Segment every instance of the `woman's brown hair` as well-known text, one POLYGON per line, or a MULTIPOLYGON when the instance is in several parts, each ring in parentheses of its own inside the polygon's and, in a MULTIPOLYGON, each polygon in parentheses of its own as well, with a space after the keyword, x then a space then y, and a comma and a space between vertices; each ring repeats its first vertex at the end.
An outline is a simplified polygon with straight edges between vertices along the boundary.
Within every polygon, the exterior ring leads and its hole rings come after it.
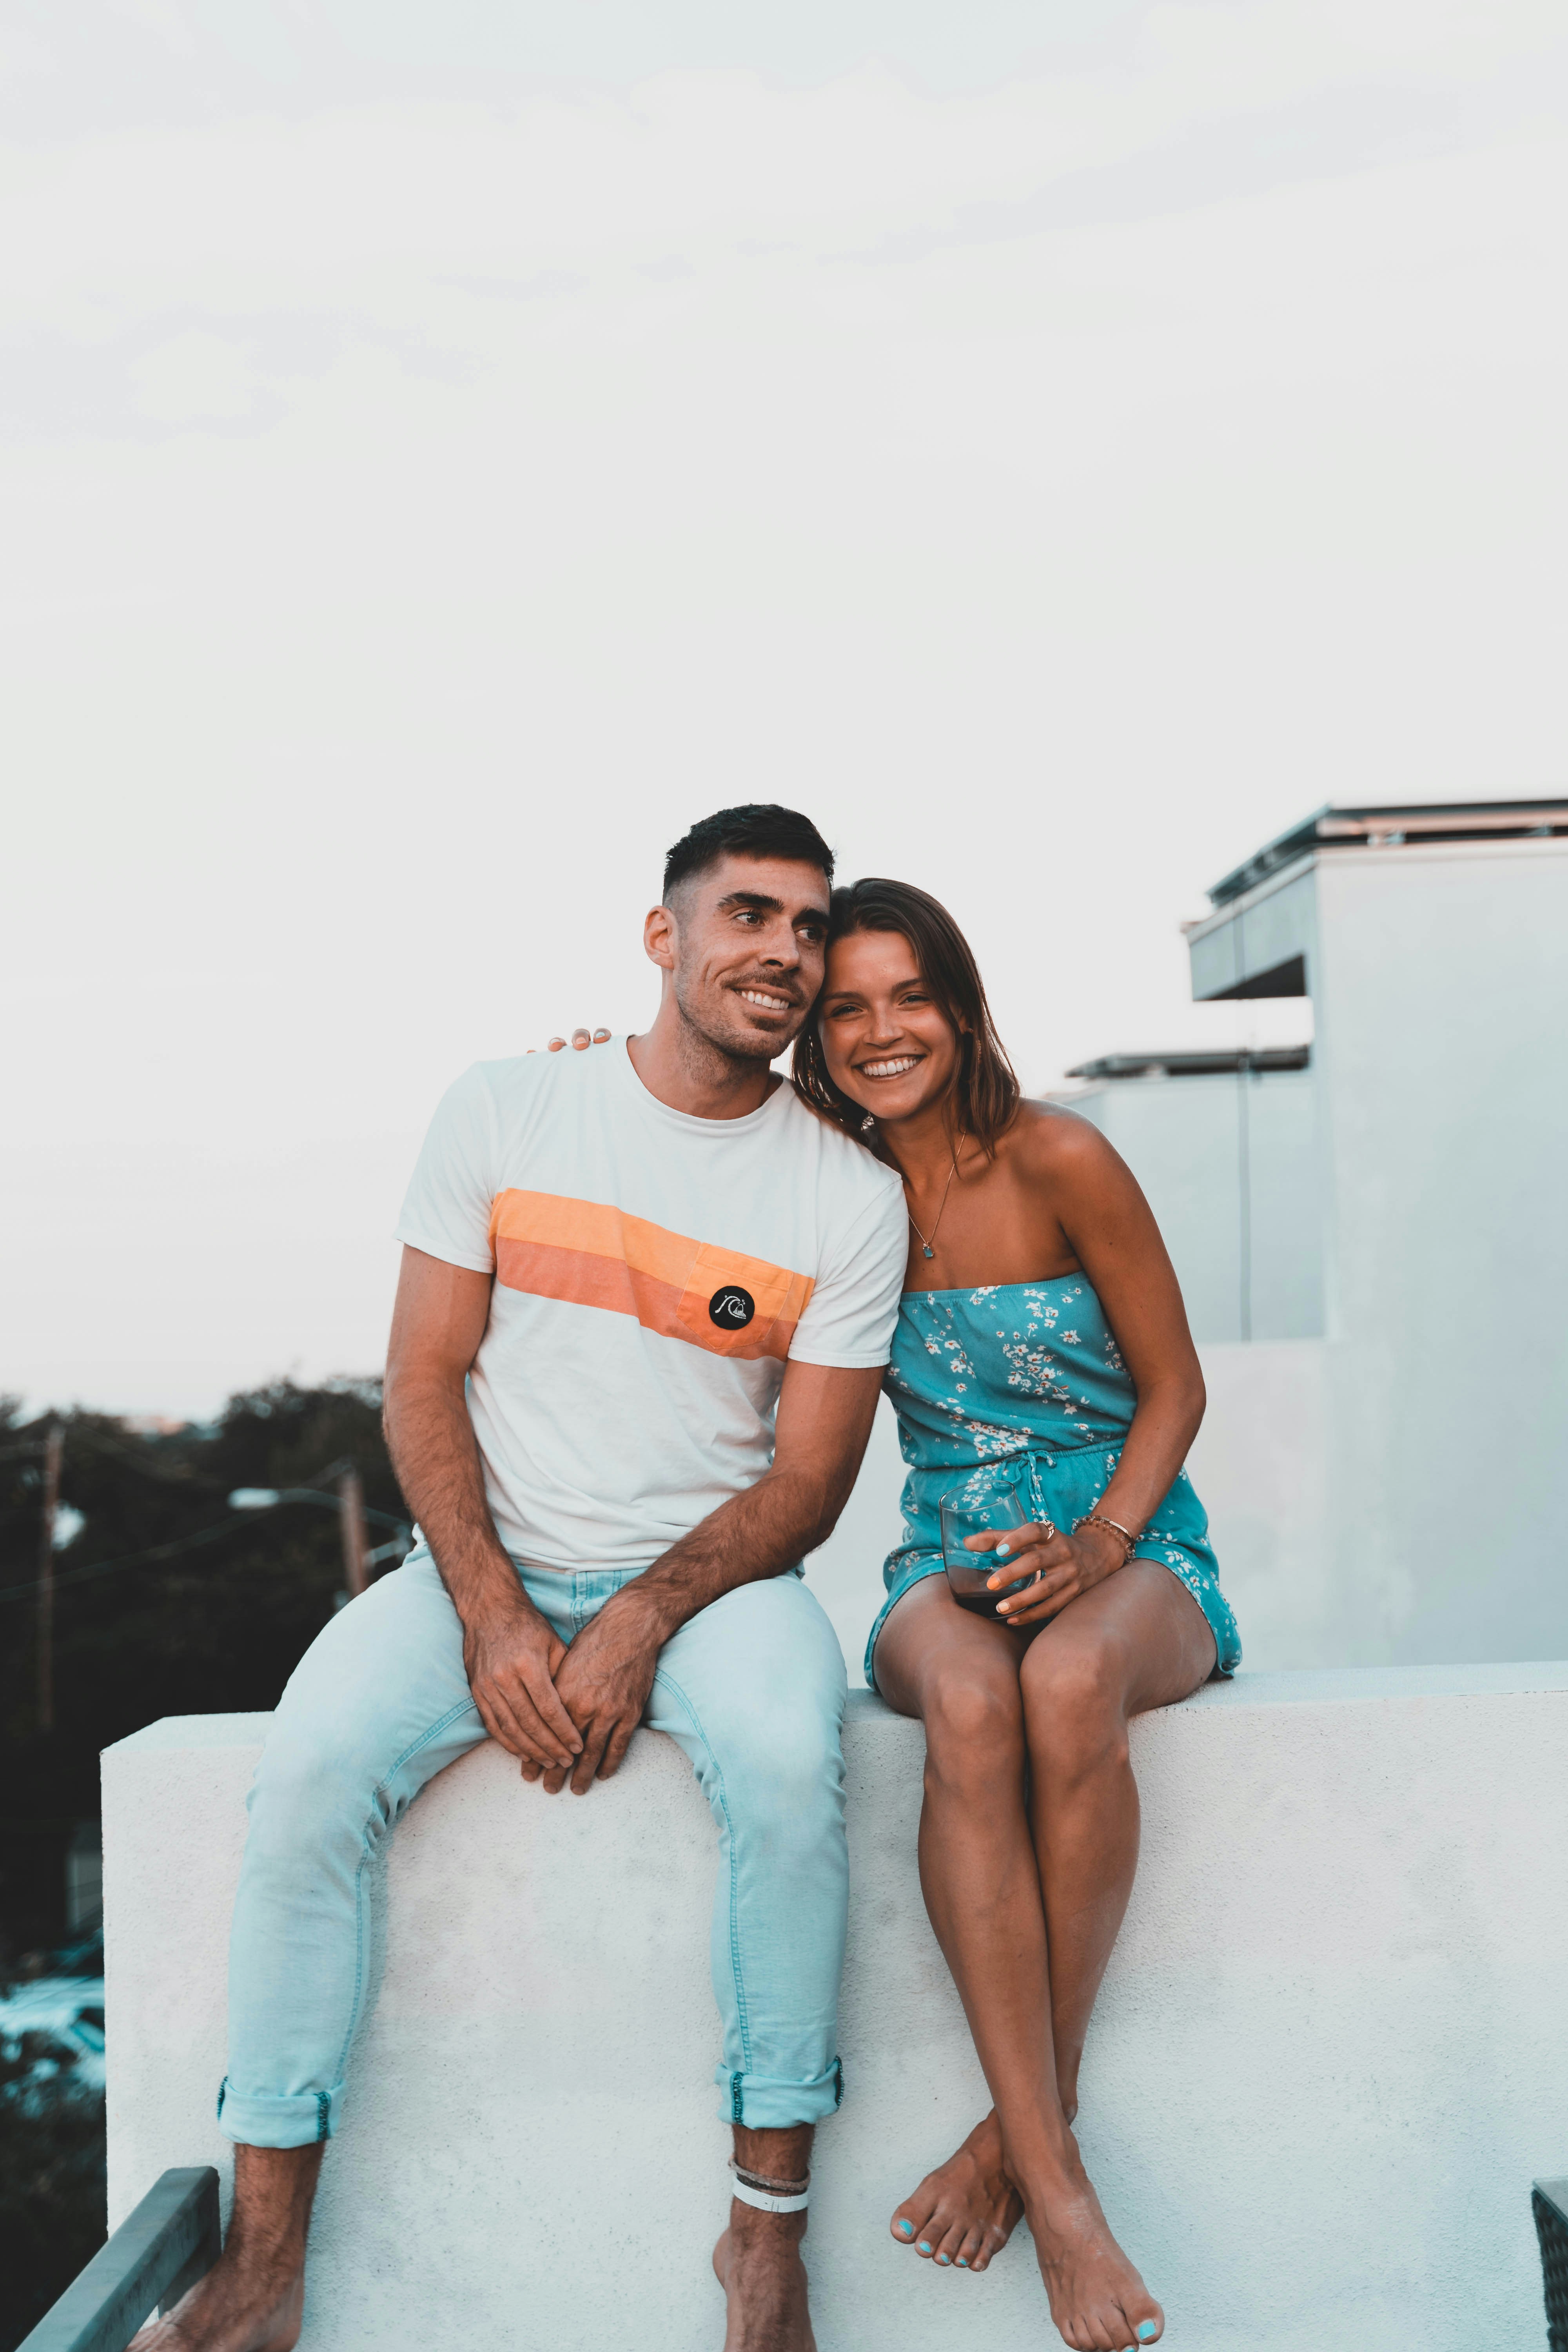
MULTIPOLYGON (((1017 1113, 1020 1085, 994 1025, 978 965, 964 936, 943 905, 916 887, 883 877, 868 877, 831 891, 828 944, 861 931, 899 933, 908 941, 927 987, 954 1030, 960 1049, 952 1097, 957 1128, 991 1152, 1017 1113)), ((840 1092, 829 1077, 816 1015, 798 1034, 794 1050, 793 1080, 797 1092, 809 1106, 858 1139, 866 1119, 865 1108, 840 1092)))

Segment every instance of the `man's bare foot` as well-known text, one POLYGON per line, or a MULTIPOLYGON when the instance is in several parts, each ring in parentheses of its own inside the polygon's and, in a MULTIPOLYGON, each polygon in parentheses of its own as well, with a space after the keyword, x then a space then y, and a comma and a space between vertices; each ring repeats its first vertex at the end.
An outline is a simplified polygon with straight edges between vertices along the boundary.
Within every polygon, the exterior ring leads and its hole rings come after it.
POLYGON ((798 2249, 805 2233, 805 2214, 780 2216, 764 2213, 732 2200, 730 2225, 718 2240, 712 2258, 715 2273, 725 2293, 729 2310, 723 2352, 817 2352, 808 2311, 807 2277, 798 2249))
POLYGON ((243 2275, 247 2266, 225 2259, 194 2286, 171 2313, 148 2323, 134 2338, 129 2352, 293 2352, 302 2326, 304 2282, 302 2270, 277 2294, 275 2284, 243 2275))
POLYGON ((1139 2352, 1157 2342, 1163 2330, 1163 2313, 1113 2237, 1069 2133, 1068 2166, 1041 2189, 1030 2186, 1024 2201, 1054 2320, 1065 2342, 1079 2352, 1139 2352))
POLYGON ((311 2203, 325 2146, 319 2142, 280 2151, 241 2144, 236 2147, 235 2192, 226 2242, 217 2263, 166 2316, 147 2324, 135 2337, 130 2352, 293 2352, 302 2327, 305 2252, 311 2203))
POLYGON ((939 2266, 980 2272, 1005 2246, 1024 2212, 1024 2205, 1005 2168, 1000 2127, 994 2109, 973 2129, 954 2155, 927 2176, 913 2194, 896 2210, 890 2226, 894 2239, 939 2266))

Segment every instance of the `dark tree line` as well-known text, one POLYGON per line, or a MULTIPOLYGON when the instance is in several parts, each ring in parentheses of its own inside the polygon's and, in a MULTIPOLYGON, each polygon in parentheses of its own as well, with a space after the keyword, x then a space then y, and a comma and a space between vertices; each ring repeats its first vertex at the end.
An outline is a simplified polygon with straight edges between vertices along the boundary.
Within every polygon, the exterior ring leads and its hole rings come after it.
MULTIPOLYGON (((106 1414, 67 1412, 59 1496, 85 1523, 55 1559, 53 1733, 38 1729, 33 1595, 0 1599, 0 1979, 29 1948, 57 1943, 63 1930, 64 1853, 75 1825, 99 1812, 99 1751, 162 1716, 271 1708, 297 1659, 330 1615, 344 1581, 339 1528, 332 1510, 296 1503, 262 1512, 231 1512, 226 1498, 237 1487, 310 1487, 346 1462, 358 1467, 371 1508, 406 1517, 381 1435, 379 1382, 342 1381, 311 1390, 283 1381, 232 1398, 216 1423, 147 1435, 106 1414), (160 1558, 79 1579, 77 1571, 178 1543, 211 1528, 213 1538, 160 1558)), ((51 1414, 28 1421, 0 1402, 0 1591, 37 1580, 45 1437, 51 1414)))
MULTIPOLYGON (((77 1825, 98 1815, 100 1749, 163 1715, 270 1709, 300 1655, 331 1613, 344 1580, 336 1512, 296 1503, 257 1513, 231 1511, 226 1498, 236 1488, 314 1487, 349 1464, 359 1469, 370 1509, 406 1517, 381 1436, 377 1382, 343 1381, 309 1391, 285 1381, 233 1398, 216 1423, 149 1435, 109 1416, 80 1412, 29 1419, 0 1399, 0 1595, 37 1579, 46 1438, 53 1420, 65 1426, 59 1500, 84 1523, 55 1558, 53 1732, 39 1729, 34 1593, 0 1597, 0 1979, 63 1967, 91 1976, 100 1965, 90 1936, 63 1954, 65 1850, 77 1825), (79 1576, 79 1571, 174 1546, 167 1555, 79 1576)), ((32 2036, 0 2053, 0 2352, 18 2343, 102 2242, 104 2231, 103 2104, 50 2044, 32 2036)))
POLYGON ((15 2050, 0 2045, 0 2349, 12 2352, 104 2242, 106 2194, 102 2099, 76 2086, 68 2069, 40 2084, 37 2069, 52 2062, 29 2038, 15 2050))

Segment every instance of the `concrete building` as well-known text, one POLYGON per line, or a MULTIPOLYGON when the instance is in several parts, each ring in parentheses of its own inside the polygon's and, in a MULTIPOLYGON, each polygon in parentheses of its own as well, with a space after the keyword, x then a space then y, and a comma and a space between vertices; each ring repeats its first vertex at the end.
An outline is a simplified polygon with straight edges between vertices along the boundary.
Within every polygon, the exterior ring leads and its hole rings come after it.
POLYGON ((1568 1655, 1568 803, 1499 801, 1444 806, 1326 809, 1263 849, 1213 888, 1211 915, 1188 928, 1194 999, 1310 998, 1310 1050, 1248 1055, 1125 1055, 1084 1066, 1070 1107, 1100 1125, 1144 1184, 1173 1253, 1210 1384, 1210 1414, 1193 1457, 1251 1663, 1268 1666, 1542 1658, 1568 1655))

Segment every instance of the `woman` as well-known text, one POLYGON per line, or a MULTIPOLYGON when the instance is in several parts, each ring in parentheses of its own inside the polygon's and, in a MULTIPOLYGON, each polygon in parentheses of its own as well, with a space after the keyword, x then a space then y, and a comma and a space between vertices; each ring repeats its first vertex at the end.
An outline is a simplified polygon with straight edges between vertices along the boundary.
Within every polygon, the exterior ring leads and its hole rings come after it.
POLYGON ((910 1223, 909 1271, 888 1377, 907 1464, 903 1540, 885 1565, 888 1599, 868 1637, 866 1675, 893 1707, 923 1720, 927 1756, 919 1856, 927 1909, 957 1984, 994 2105, 962 2145, 894 2213, 893 2236, 940 2265, 982 2270, 1026 2215, 1058 2328, 1068 2345, 1110 2352, 1158 2339, 1163 2315, 1109 2231, 1071 2133, 1088 2019, 1131 1891, 1140 1826, 1126 1729, 1132 1715, 1180 1700, 1240 1658, 1234 1619, 1219 1588, 1204 1513, 1181 1465, 1202 1418, 1205 1391, 1175 1278, 1147 1203, 1125 1164, 1089 1122, 1020 1097, 968 945, 943 908, 913 887, 873 878, 834 892, 825 992, 795 1047, 795 1082, 806 1101, 858 1135, 903 1176, 910 1223), (942 1573, 938 1497, 960 1486, 970 1502, 1012 1491, 1030 1523, 971 1548, 1009 1544, 990 1617, 959 1608, 942 1573))

